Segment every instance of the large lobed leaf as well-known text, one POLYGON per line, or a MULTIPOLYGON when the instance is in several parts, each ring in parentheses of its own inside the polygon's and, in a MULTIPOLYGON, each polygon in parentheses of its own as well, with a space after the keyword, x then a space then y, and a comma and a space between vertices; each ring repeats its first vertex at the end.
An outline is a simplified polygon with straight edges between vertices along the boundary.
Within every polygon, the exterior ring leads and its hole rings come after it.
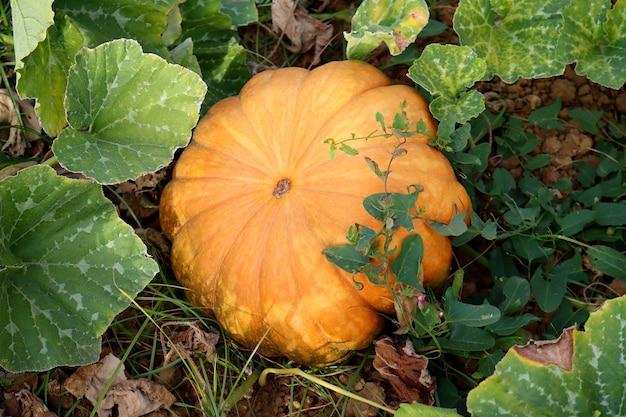
POLYGON ((599 310, 591 314, 585 326, 585 331, 568 329, 557 342, 541 342, 511 349, 497 366, 494 374, 469 393, 468 408, 474 416, 508 415, 559 416, 617 416, 626 414, 626 313, 626 295, 606 302, 599 310))
POLYGON ((240 44, 235 26, 245 25, 257 19, 256 8, 250 6, 250 0, 224 1, 223 6, 219 0, 202 1, 198 0, 188 0, 180 6, 182 17, 182 29, 181 38, 187 39, 193 43, 193 52, 199 64, 203 79, 208 86, 208 90, 203 107, 205 109, 225 97, 237 94, 250 77, 246 62, 246 51, 240 44))
POLYGON ((53 145, 53 150, 62 165, 71 171, 83 173, 101 183, 115 183, 134 178, 144 173, 155 171, 171 161, 175 148, 185 146, 198 119, 199 108, 207 88, 198 75, 190 70, 168 63, 157 55, 143 53, 140 45, 134 40, 116 40, 101 45, 94 49, 83 49, 77 54, 74 65, 70 68, 65 103, 69 127, 62 131, 53 145))
POLYGON ((18 69, 23 66, 22 60, 35 49, 38 43, 45 39, 47 28, 53 24, 53 20, 54 14, 52 10, 52 4, 53 0, 11 0, 11 14, 14 36, 15 68, 18 69))
POLYGON ((476 91, 465 91, 478 81, 482 79, 486 71, 485 61, 477 56, 471 48, 465 46, 430 44, 424 50, 422 54, 409 69, 408 76, 432 94, 434 98, 430 105, 430 109, 434 117, 441 121, 448 117, 461 124, 480 114, 485 109, 483 96, 476 91))
POLYGON ((611 0, 595 1, 591 2, 587 0, 573 0, 563 11, 564 26, 558 42, 557 57, 564 62, 577 62, 576 72, 581 75, 585 75, 594 81, 609 88, 618 89, 623 86, 626 81, 626 0, 617 0, 613 6, 611 0))
POLYGON ((35 107, 43 129, 51 136, 56 136, 67 123, 64 107, 64 100, 67 81, 67 74, 70 67, 74 62, 74 57, 84 44, 84 39, 76 27, 64 16, 57 16, 55 24, 48 29, 46 39, 37 46, 24 60, 24 68, 17 71, 21 76, 18 83, 18 91, 22 97, 38 98, 35 107))
POLYGON ((571 0, 548 0, 540 2, 533 0, 464 0, 460 2, 454 17, 454 29, 458 34, 462 45, 471 46, 487 63, 486 78, 492 78, 495 73, 506 82, 515 82, 519 77, 530 78, 547 77, 561 74, 565 67, 557 58, 555 44, 563 26, 562 15, 564 6, 571 0))
POLYGON ((429 9, 424 0, 366 0, 361 3, 352 20, 352 31, 343 35, 347 41, 347 47, 346 52, 349 59, 363 59, 384 41, 392 55, 398 55, 406 49, 415 39, 428 22, 429 16, 429 9))
POLYGON ((100 352, 100 338, 116 314, 129 305, 133 297, 148 284, 158 270, 157 262, 147 257, 145 246, 129 226, 119 218, 113 205, 104 197, 101 187, 93 182, 60 177, 48 166, 36 166, 21 171, 16 177, 10 177, 0 182, 0 305, 4 306, 0 319, 0 366, 11 371, 44 370, 63 365, 82 365, 96 361, 100 352))
POLYGON ((66 15, 85 37, 88 46, 93 47, 113 39, 128 38, 137 40, 147 52, 158 53, 164 57, 168 54, 166 49, 162 44, 161 36, 165 32, 168 22, 168 15, 181 0, 155 0, 151 1, 129 0, 114 0, 87 2, 83 0, 55 0, 54 7, 55 12, 66 15))
MULTIPOLYGON (((167 50, 161 43, 161 37, 167 26, 167 17, 176 1, 168 0, 153 2, 146 2, 139 0, 115 0, 104 2, 87 2, 76 0, 56 0, 53 5, 55 18, 53 26, 49 24, 43 29, 45 41, 34 45, 24 56, 24 67, 19 70, 20 80, 18 84, 18 90, 21 96, 37 99, 37 112, 44 130, 51 136, 56 136, 66 124, 63 102, 67 81, 67 71, 79 49, 83 46, 93 47, 116 38, 131 38, 137 40, 147 51, 167 55, 167 50)), ((13 0, 14 4, 23 7, 29 0, 13 0)), ((16 41, 21 38, 21 34, 15 32, 16 41)), ((53 16, 52 7, 48 12, 53 16)))
MULTIPOLYGON (((18 87, 21 97, 37 98, 37 111, 46 134, 54 137, 59 134, 66 122, 63 100, 67 84, 68 70, 80 48, 84 46, 94 48, 103 43, 122 38, 136 40, 144 51, 155 53, 171 62, 175 62, 193 70, 201 75, 210 88, 205 101, 205 108, 225 97, 237 94, 250 75, 246 63, 245 51, 239 43, 236 26, 247 24, 257 19, 253 0, 240 0, 224 2, 220 0, 190 0, 183 2, 176 0, 163 0, 151 2, 140 0, 115 0, 104 2, 85 2, 77 0, 58 0, 53 3, 55 18, 54 25, 50 26, 52 17, 46 25, 42 23, 38 40, 46 38, 45 42, 31 42, 33 47, 23 52, 25 64, 18 72, 20 76, 18 87)), ((30 0, 12 0, 16 5, 28 4, 30 0)), ((23 36, 16 32, 16 44, 23 36)), ((52 9, 48 8, 49 15, 53 15, 52 9)))
POLYGON ((416 402, 409 404, 401 403, 395 415, 397 417, 461 417, 455 410, 451 409, 441 408, 430 406, 416 402))

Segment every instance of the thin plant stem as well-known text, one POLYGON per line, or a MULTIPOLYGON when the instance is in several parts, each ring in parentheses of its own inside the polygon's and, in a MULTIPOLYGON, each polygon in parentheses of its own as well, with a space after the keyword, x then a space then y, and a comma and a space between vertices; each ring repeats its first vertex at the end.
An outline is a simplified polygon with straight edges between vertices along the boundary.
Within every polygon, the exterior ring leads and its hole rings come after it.
POLYGON ((285 375, 291 375, 298 376, 336 392, 339 394, 364 403, 371 406, 392 414, 395 414, 395 410, 392 409, 370 400, 348 391, 340 387, 330 383, 322 379, 309 374, 298 368, 287 368, 283 369, 273 368, 266 368, 261 373, 258 380, 259 386, 265 386, 268 374, 285 375))

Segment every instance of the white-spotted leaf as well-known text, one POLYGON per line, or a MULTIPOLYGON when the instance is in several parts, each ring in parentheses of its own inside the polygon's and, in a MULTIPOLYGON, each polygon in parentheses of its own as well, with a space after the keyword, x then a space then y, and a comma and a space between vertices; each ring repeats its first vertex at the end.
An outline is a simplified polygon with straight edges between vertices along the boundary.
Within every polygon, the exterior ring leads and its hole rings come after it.
POLYGON ((583 331, 568 329, 558 341, 537 343, 510 349, 491 376, 470 392, 467 403, 469 411, 476 416, 506 415, 597 416, 623 416, 626 409, 626 307, 626 295, 606 302, 599 310, 591 314, 583 331))
POLYGON ((103 194, 101 186, 87 180, 73 180, 58 176, 50 167, 40 165, 22 170, 17 176, 0 181, 0 303, 3 307, 0 316, 0 367, 15 372, 31 370, 41 371, 64 365, 77 366, 97 361, 100 351, 101 336, 117 314, 130 304, 133 297, 149 283, 159 269, 157 263, 146 255, 146 247, 129 226, 118 217, 115 207, 103 194))
POLYGON ((163 56, 167 56, 167 51, 162 42, 162 37, 166 31, 168 23, 168 15, 172 14, 172 9, 177 6, 180 0, 157 0, 153 1, 137 0, 118 0, 96 1, 72 0, 55 0, 53 7, 56 13, 61 13, 69 17, 73 24, 77 26, 87 41, 89 47, 93 47, 113 39, 130 38, 137 40, 147 52, 153 52, 163 56))
POLYGON ((573 0, 563 11, 564 25, 557 46, 557 57, 564 62, 577 62, 575 69, 578 74, 587 76, 592 80, 604 86, 615 89, 622 87, 626 81, 626 0, 619 0, 612 6, 611 0, 596 1, 590 2, 586 0, 573 0))
POLYGON ((231 27, 243 26, 258 20, 258 14, 255 2, 254 0, 230 0, 226 1, 222 1, 220 7, 219 11, 227 15, 231 18, 231 27))
POLYGON ((170 162, 177 147, 185 146, 198 119, 200 105, 206 92, 206 86, 197 74, 183 67, 168 63, 157 55, 143 53, 139 44, 133 40, 116 40, 101 45, 94 49, 83 49, 76 56, 75 64, 70 68, 65 103, 69 127, 62 131, 53 145, 53 149, 60 163, 69 170, 83 173, 101 183, 117 183, 156 170, 170 162))
POLYGON ((53 24, 54 14, 52 10, 52 6, 53 0, 11 0, 11 15, 14 38, 15 64, 15 68, 18 69, 22 67, 22 60, 35 49, 38 43, 45 39, 46 35, 46 30, 53 24))
POLYGON ((416 402, 410 404, 406 403, 401 403, 395 415, 397 417, 460 417, 456 410, 436 407, 416 402))
POLYGON ((352 19, 352 29, 350 33, 345 32, 344 36, 347 41, 347 55, 349 59, 363 59, 384 41, 392 55, 400 55, 415 39, 428 22, 429 16, 429 9, 424 0, 366 0, 361 3, 352 19))
POLYGON ((434 98, 430 105, 430 109, 434 117, 441 121, 447 118, 461 124, 478 115, 484 110, 484 98, 478 91, 465 91, 484 77, 486 70, 486 65, 484 60, 478 57, 471 47, 451 45, 430 44, 424 50, 422 54, 409 69, 408 76, 432 94, 434 98))
POLYGON ((17 88, 22 97, 36 98, 36 110, 42 126, 49 136, 54 137, 64 128, 67 122, 64 107, 64 100, 67 81, 67 71, 74 62, 74 56, 83 46, 84 39, 78 30, 69 20, 62 16, 58 16, 55 24, 49 28, 45 41, 39 43, 33 52, 24 59, 24 67, 17 71, 22 75, 17 88), (47 68, 43 72, 42 68, 47 68))
POLYGON ((460 2, 454 17, 454 29, 458 33, 461 44, 472 47, 487 64, 487 78, 492 78, 495 73, 506 82, 512 83, 520 77, 529 78, 547 77, 562 74, 565 65, 557 59, 555 44, 563 25, 562 16, 563 8, 571 0, 548 0, 540 2, 533 0, 465 0, 460 2))
POLYGON ((474 50, 468 47, 453 45, 431 44, 425 47, 422 54, 409 69, 409 77, 435 96, 440 96, 451 99, 457 98, 459 94, 472 86, 484 77, 486 70, 486 65, 484 60, 478 57, 474 50))
POLYGON ((182 38, 192 40, 194 53, 201 69, 203 79, 209 88, 203 106, 203 111, 216 102, 226 97, 236 95, 251 76, 246 61, 246 51, 240 44, 235 25, 245 24, 255 17, 250 11, 249 2, 241 0, 230 2, 226 6, 221 0, 188 0, 179 6, 183 17, 182 26, 182 38))

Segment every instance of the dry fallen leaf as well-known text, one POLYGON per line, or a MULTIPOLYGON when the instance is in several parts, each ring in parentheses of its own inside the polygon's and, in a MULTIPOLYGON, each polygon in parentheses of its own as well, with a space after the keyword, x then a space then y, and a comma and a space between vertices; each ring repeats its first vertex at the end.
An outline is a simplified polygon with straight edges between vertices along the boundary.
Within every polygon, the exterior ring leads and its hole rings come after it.
POLYGON ((413 345, 408 339, 405 343, 394 343, 388 336, 374 342, 376 355, 373 362, 374 367, 383 377, 389 381, 402 400, 408 402, 416 401, 423 404, 432 405, 434 401, 434 392, 436 388, 436 379, 428 372, 428 358, 415 352, 413 345))
POLYGON ((176 353, 177 350, 182 350, 187 354, 191 356, 194 352, 200 352, 206 355, 209 360, 213 360, 215 355, 215 348, 219 340, 220 334, 214 329, 204 330, 202 325, 199 321, 189 322, 184 322, 172 321, 164 324, 162 328, 175 327, 169 336, 170 345, 174 345, 172 350, 167 354, 167 358, 176 353))
POLYGON ((562 334, 558 339, 550 341, 532 341, 523 346, 517 346, 513 347, 519 355, 535 362, 545 365, 553 364, 567 371, 571 371, 573 366, 573 355, 574 351, 573 338, 574 326, 564 330, 562 334))
POLYGON ((65 381, 64 385, 65 389, 78 398, 85 397, 91 404, 95 405, 112 377, 116 375, 110 385, 112 386, 127 379, 124 372, 124 367, 122 364, 119 372, 115 374, 115 370, 120 364, 120 360, 112 354, 108 354, 97 363, 81 367, 65 381))
POLYGON ((314 57, 311 65, 317 64, 322 50, 329 44, 333 34, 333 29, 331 25, 322 22, 309 16, 305 11, 297 7, 298 3, 291 0, 275 0, 271 7, 273 30, 277 33, 283 33, 292 44, 285 46, 291 53, 304 53, 314 48, 314 57))
POLYGON ((55 417, 56 415, 48 410, 48 409, 41 399, 36 396, 30 389, 23 389, 14 393, 5 393, 5 401, 4 408, 8 411, 10 416, 14 415, 24 417, 55 417))
POLYGON ((417 311, 420 298, 422 299, 422 305, 425 294, 408 285, 398 284, 393 288, 396 294, 394 306, 398 323, 398 329, 393 333, 398 334, 405 334, 410 331, 413 325, 413 319, 417 311))
POLYGON ((0 150, 14 157, 24 156, 26 149, 26 142, 39 138, 34 132, 41 132, 42 128, 33 106, 29 101, 20 99, 16 92, 12 93, 13 99, 7 89, 0 89, 0 121, 4 124, 10 125, 8 137, 0 150), (19 125, 18 111, 24 124, 29 130, 23 131, 19 125), (17 111, 13 103, 14 99, 19 108, 17 111))
POLYGON ((174 395, 164 386, 153 381, 142 378, 143 379, 129 380, 115 385, 110 388, 100 405, 98 412, 99 417, 108 417, 112 416, 127 417, 138 417, 150 413, 159 409, 171 407, 175 400, 174 395))
POLYGON ((175 402, 175 397, 162 385, 144 378, 133 380, 128 380, 124 372, 124 368, 119 359, 110 353, 96 364, 80 367, 65 383, 63 387, 78 398, 84 397, 94 406, 98 405, 98 400, 103 396, 98 408, 98 417, 109 417, 114 415, 118 417, 138 417, 162 408, 168 408, 175 402), (116 375, 117 368, 120 367, 116 375))

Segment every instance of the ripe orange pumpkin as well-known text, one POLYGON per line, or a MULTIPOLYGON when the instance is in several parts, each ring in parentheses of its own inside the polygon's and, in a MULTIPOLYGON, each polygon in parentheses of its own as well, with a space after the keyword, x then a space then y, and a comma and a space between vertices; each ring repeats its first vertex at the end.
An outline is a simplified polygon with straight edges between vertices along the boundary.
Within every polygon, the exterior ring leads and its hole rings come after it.
MULTIPOLYGON (((396 139, 377 138, 349 143, 360 151, 359 157, 339 153, 331 160, 325 138, 346 139, 353 134, 364 137, 380 127, 374 116, 379 112, 391 121, 404 100, 409 120, 423 120, 432 134, 436 131, 425 100, 409 86, 393 85, 378 69, 359 61, 332 62, 310 71, 298 67, 260 72, 245 85, 239 96, 224 99, 212 107, 198 125, 188 148, 183 151, 161 199, 160 220, 164 233, 173 241, 172 266, 178 281, 187 288, 190 301, 209 310, 228 333, 242 345, 251 349, 261 342, 259 352, 269 356, 284 356, 306 365, 324 365, 339 361, 351 351, 367 347, 383 326, 382 314, 393 312, 393 300, 387 288, 370 284, 365 277, 356 278, 366 286, 359 291, 350 275, 328 262, 321 250, 346 242, 347 228, 357 222, 378 230, 381 225, 363 210, 363 197, 383 191, 383 182, 368 168, 364 155, 385 166, 396 139)), ((394 160, 388 182, 388 192, 406 192, 409 185, 422 185, 417 204, 426 208, 423 216, 447 223, 457 211, 471 210, 471 202, 446 158, 429 144, 426 136, 415 135, 404 146, 409 153, 394 160)), ((450 272, 451 250, 449 240, 433 231, 423 219, 413 223, 424 242, 424 285, 440 285, 450 272)))

